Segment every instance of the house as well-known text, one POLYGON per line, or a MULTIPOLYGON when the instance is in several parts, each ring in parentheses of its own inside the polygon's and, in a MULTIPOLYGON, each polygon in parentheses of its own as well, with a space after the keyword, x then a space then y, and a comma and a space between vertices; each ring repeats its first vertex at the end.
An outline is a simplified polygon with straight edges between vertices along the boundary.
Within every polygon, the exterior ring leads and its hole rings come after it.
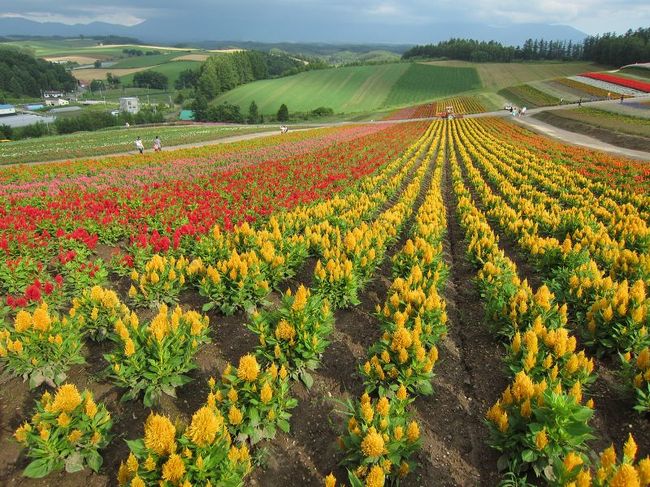
POLYGON ((16 111, 14 106, 9 104, 0 104, 0 116, 11 115, 15 115, 16 111))
POLYGON ((64 93, 60 91, 44 91, 43 94, 43 98, 46 100, 51 99, 62 98, 64 95, 64 93))
POLYGON ((140 108, 139 103, 139 99, 136 97, 120 97, 120 111, 135 114, 139 112, 140 108))
POLYGON ((45 105, 48 106, 61 106, 68 105, 69 101, 63 98, 57 98, 46 98, 45 101, 45 105))

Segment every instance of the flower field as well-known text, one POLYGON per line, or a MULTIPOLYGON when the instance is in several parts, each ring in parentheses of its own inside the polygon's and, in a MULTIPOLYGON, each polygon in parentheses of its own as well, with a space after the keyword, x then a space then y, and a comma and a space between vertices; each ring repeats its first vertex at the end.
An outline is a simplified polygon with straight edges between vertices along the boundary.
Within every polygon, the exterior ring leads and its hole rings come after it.
POLYGON ((336 127, 222 145, 144 155, 5 168, 0 173, 0 293, 0 362, 2 366, 0 479, 8 485, 127 485, 131 486, 346 485, 503 485, 650 486, 650 294, 650 174, 646 165, 556 143, 503 120, 488 118, 336 127))

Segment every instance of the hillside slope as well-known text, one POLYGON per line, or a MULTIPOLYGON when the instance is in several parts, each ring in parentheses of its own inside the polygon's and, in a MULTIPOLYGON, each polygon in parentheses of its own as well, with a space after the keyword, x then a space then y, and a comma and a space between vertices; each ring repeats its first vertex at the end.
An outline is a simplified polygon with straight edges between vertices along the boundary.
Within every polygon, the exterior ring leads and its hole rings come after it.
POLYGON ((241 86, 218 97, 216 103, 226 102, 238 105, 245 111, 254 100, 263 114, 275 114, 282 103, 286 104, 291 112, 305 112, 323 106, 332 108, 336 113, 354 113, 417 103, 480 88, 480 80, 475 68, 466 68, 431 66, 420 64, 397 63, 384 65, 343 67, 307 72, 284 78, 260 81, 241 86))

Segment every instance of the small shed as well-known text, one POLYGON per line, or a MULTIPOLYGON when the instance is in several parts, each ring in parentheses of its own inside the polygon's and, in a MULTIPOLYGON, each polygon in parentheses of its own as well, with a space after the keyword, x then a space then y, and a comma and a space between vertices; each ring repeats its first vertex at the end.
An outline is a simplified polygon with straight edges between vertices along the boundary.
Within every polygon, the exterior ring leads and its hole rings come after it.
POLYGON ((139 100, 137 97, 120 97, 120 111, 134 114, 138 113, 140 109, 139 100))
POLYGON ((9 104, 0 104, 0 116, 11 115, 15 115, 16 111, 14 106, 9 104))

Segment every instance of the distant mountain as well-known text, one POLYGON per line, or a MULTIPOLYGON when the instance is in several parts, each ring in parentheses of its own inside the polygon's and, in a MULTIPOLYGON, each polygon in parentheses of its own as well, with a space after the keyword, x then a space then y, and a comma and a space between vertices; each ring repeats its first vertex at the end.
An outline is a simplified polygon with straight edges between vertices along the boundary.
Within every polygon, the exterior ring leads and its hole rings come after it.
POLYGON ((0 18, 0 36, 22 35, 25 36, 53 36, 76 37, 80 35, 113 35, 126 36, 132 33, 131 27, 100 22, 95 22, 87 24, 79 24, 69 25, 60 23, 50 22, 41 23, 21 18, 0 18))
POLYGON ((146 42, 173 43, 229 40, 231 44, 247 41, 267 43, 299 42, 339 44, 346 43, 356 44, 379 43, 404 44, 420 44, 433 43, 451 38, 469 38, 488 41, 493 40, 509 45, 521 45, 528 38, 543 38, 549 40, 570 40, 578 43, 588 35, 570 26, 541 24, 514 24, 506 26, 493 26, 459 22, 422 25, 387 25, 372 23, 352 23, 325 21, 321 23, 287 20, 283 23, 277 23, 270 19, 262 17, 245 19, 238 22, 225 18, 196 17, 189 15, 185 18, 179 18, 148 20, 131 27, 98 22, 72 25, 51 22, 41 23, 19 18, 0 18, 0 36, 17 35, 49 36, 114 35, 134 37, 146 42))

